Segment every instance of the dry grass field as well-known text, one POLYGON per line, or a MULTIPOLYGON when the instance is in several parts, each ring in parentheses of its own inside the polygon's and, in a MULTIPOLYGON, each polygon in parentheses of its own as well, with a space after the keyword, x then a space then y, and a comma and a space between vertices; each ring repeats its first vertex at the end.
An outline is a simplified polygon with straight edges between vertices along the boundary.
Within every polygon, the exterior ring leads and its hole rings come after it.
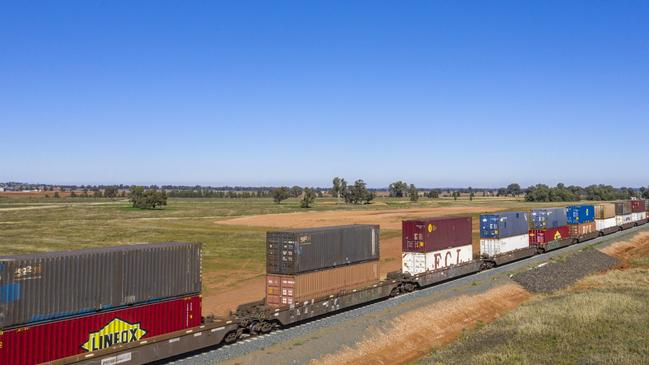
POLYGON ((170 199, 165 209, 151 210, 132 209, 126 200, 67 198, 19 198, 8 199, 0 197, 0 255, 72 249, 143 242, 176 241, 200 242, 204 244, 204 294, 206 311, 222 314, 240 303, 260 299, 264 294, 265 246, 265 232, 270 229, 358 223, 380 224, 382 228, 382 269, 383 273, 400 268, 400 223, 402 219, 425 216, 470 215, 474 216, 474 237, 477 237, 478 217, 479 213, 503 210, 519 210, 546 205, 525 203, 521 199, 491 198, 461 199, 457 201, 450 199, 422 199, 415 204, 405 199, 378 198, 373 204, 360 206, 345 205, 333 199, 318 199, 315 207, 307 210, 300 208, 298 199, 290 199, 277 206, 271 199, 170 199))

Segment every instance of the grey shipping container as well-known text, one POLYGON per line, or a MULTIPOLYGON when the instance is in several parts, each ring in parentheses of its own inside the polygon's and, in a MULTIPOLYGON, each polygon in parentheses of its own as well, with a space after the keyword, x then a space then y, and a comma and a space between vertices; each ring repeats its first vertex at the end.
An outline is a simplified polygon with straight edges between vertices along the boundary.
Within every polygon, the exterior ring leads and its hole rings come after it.
POLYGON ((378 225, 348 225, 345 226, 324 227, 283 231, 267 232, 267 254, 266 261, 268 274, 282 274, 289 275, 335 267, 337 266, 380 259, 379 237, 380 231, 378 225))
POLYGON ((152 302, 163 299, 201 293, 201 244, 170 242, 169 243, 141 244, 92 249, 0 257, 0 329, 121 307, 128 305, 152 302))
POLYGON ((627 215, 632 213, 631 206, 631 202, 629 201, 624 201, 620 202, 615 202, 615 207, 616 215, 618 216, 627 215))
POLYGON ((530 229, 545 229, 561 227, 567 225, 567 219, 566 208, 545 208, 541 209, 532 209, 530 215, 531 215, 530 222, 530 229))

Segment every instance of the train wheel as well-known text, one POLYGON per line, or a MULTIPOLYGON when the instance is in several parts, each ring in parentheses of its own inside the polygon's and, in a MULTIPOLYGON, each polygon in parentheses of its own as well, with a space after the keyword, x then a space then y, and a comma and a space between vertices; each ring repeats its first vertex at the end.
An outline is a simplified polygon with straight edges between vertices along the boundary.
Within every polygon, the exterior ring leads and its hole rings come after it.
POLYGON ((262 333, 266 334, 271 332, 273 328, 273 325, 269 322, 262 322, 260 328, 261 333, 262 333))
POLYGON ((390 297, 394 297, 398 296, 401 292, 399 288, 397 287, 393 288, 390 294, 390 297))
POLYGON ((238 337, 238 335, 237 331, 230 331, 232 332, 227 333, 225 337, 224 338, 224 342, 227 344, 231 344, 237 341, 238 337))

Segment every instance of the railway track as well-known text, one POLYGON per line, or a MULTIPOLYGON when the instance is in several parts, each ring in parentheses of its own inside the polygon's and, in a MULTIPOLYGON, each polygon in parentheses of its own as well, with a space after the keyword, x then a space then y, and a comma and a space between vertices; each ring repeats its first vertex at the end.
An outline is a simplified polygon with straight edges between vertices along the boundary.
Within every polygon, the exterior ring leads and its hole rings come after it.
POLYGON ((349 321, 361 321, 365 318, 377 312, 395 309, 425 298, 435 296, 434 300, 446 299, 454 289, 458 289, 461 294, 471 294, 478 289, 472 283, 478 282, 495 284, 499 283, 498 278, 506 278, 509 272, 516 271, 545 262, 552 258, 568 254, 589 246, 604 247, 619 240, 629 237, 638 232, 649 229, 649 225, 643 225, 606 236, 575 244, 556 250, 537 255, 473 274, 451 280, 415 291, 387 299, 356 307, 350 310, 339 312, 287 327, 267 334, 255 336, 246 336, 233 344, 212 347, 198 351, 194 351, 181 356, 154 363, 157 364, 203 364, 207 365, 216 364, 264 350, 272 346, 296 340, 312 334, 326 328, 343 324, 349 321))

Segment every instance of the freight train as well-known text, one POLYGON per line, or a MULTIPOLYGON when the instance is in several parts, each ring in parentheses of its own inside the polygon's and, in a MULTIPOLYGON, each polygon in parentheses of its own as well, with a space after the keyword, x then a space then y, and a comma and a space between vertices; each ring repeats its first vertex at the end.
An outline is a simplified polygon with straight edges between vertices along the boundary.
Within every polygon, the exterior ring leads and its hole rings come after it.
POLYGON ((472 252, 472 217, 448 217, 402 221, 402 269, 380 280, 378 268, 380 254, 379 227, 375 225, 354 225, 267 233, 267 275, 266 298, 239 306, 235 312, 225 319, 201 315, 201 245, 177 242, 135 245, 41 254, 0 257, 0 364, 27 365, 43 363, 54 364, 142 364, 233 342, 325 315, 388 298, 573 244, 645 224, 649 207, 649 201, 634 200, 621 202, 539 209, 528 212, 506 212, 480 215, 480 252, 472 252))

